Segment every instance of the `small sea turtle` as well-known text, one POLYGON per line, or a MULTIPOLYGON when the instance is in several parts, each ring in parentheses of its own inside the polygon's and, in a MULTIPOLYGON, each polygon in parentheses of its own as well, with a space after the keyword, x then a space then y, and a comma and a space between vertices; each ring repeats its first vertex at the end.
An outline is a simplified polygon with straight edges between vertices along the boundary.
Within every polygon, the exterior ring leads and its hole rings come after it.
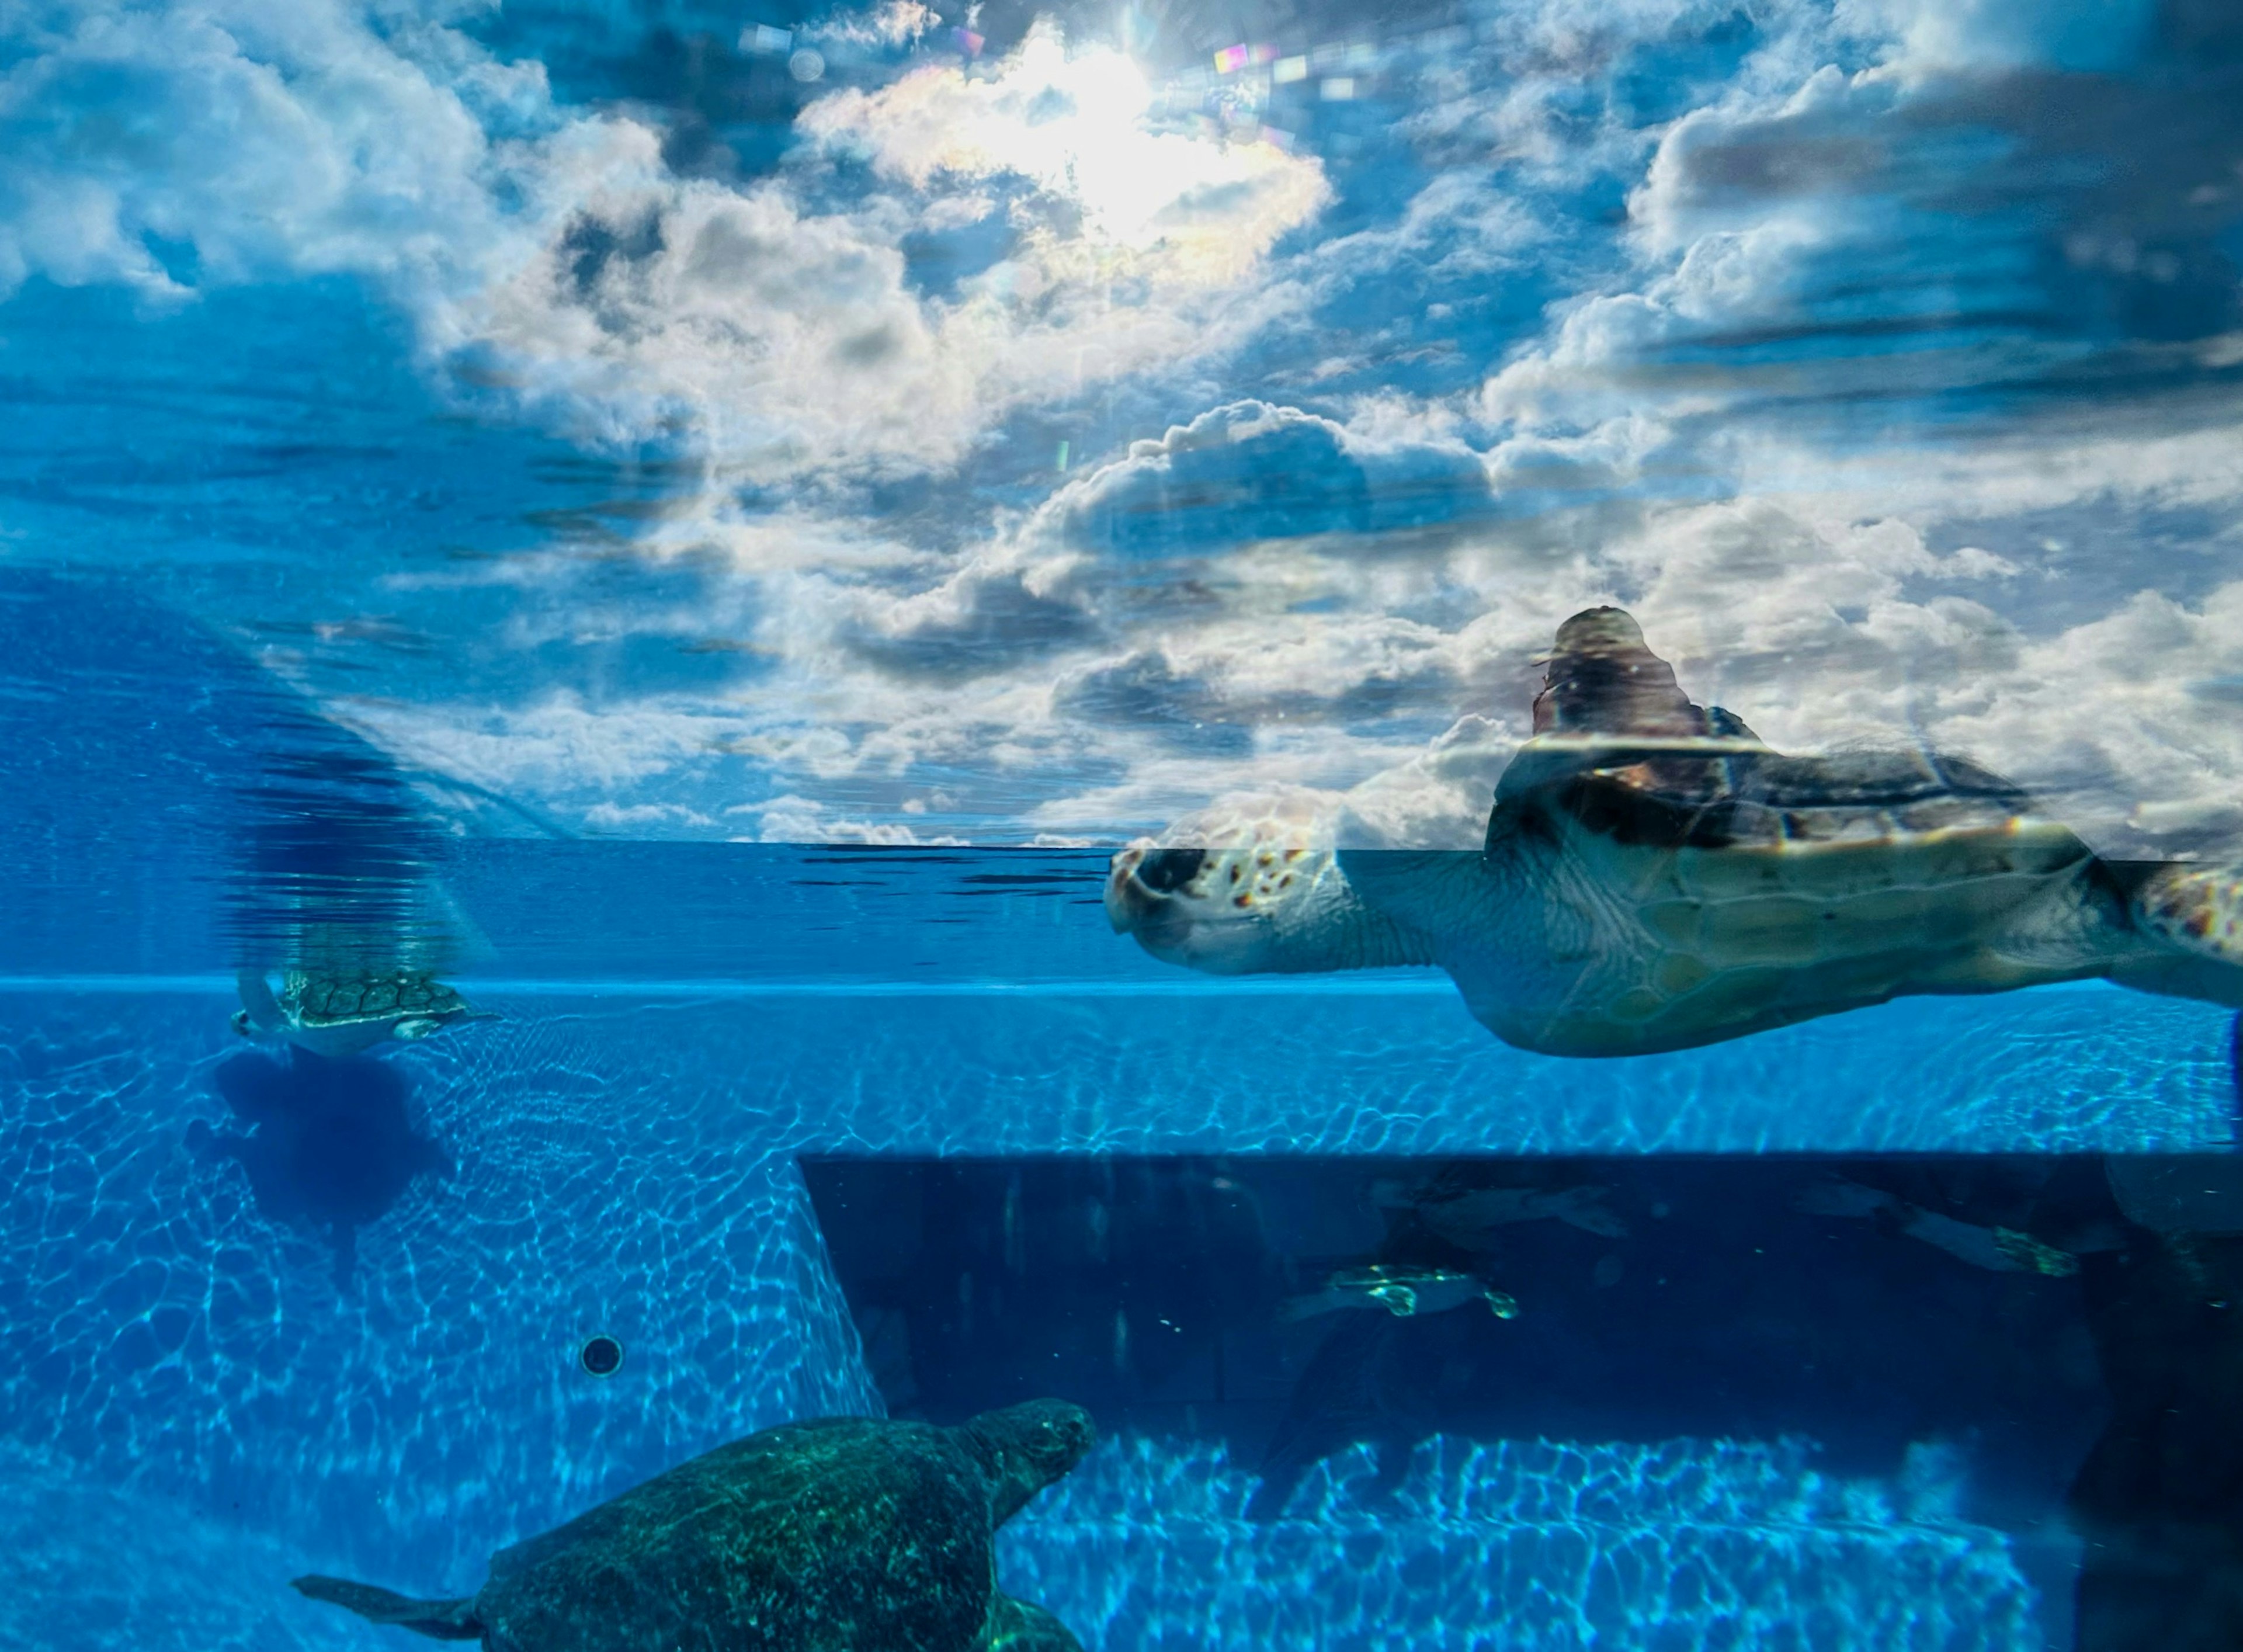
POLYGON ((1472 1186, 1452 1177, 1438 1177, 1418 1185, 1396 1177, 1377 1177, 1371 1185, 1371 1202, 1384 1210, 1411 1212, 1432 1235, 1465 1251, 1485 1251, 1494 1245, 1497 1229, 1506 1225, 1551 1219, 1601 1237, 1620 1239, 1628 1236, 1628 1226, 1606 1203, 1610 1188, 1586 1183, 1562 1186, 1472 1186))
POLYGON ((1377 1264, 1335 1272, 1321 1292, 1291 1299, 1284 1305, 1283 1318, 1295 1321, 1344 1309, 1380 1308, 1398 1318, 1444 1312, 1475 1301, 1484 1301, 1497 1318, 1515 1318, 1519 1310, 1515 1299, 1472 1275, 1440 1268, 1403 1264, 1377 1264))
POLYGON ((767 1429, 692 1460, 553 1530, 498 1553, 483 1588, 470 1599, 416 1601, 370 1585, 313 1575, 294 1581, 302 1594, 437 1639, 480 1640, 489 1652, 1081 1652, 1077 1640, 1046 1610, 1007 1598, 995 1588, 994 1531, 1082 1458, 1095 1437, 1090 1417, 1069 1403, 1041 1399, 984 1414, 955 1429, 901 1421, 832 1418, 767 1429))
POLYGON ((1997 1272, 2030 1272, 2054 1278, 2067 1278, 2078 1272, 2079 1260, 2072 1251, 2045 1244, 2019 1229, 1967 1222, 1914 1204, 1889 1192, 1833 1175, 1811 1184, 1795 1196, 1795 1207, 1808 1214, 1879 1220, 1900 1233, 1935 1247, 1973 1266, 1997 1272))
POLYGON ((1614 1056, 1698 1046, 1910 994, 1977 994, 2096 976, 2145 990, 2243 1007, 2243 869, 2105 861, 2011 784, 1966 760, 1917 750, 1801 758, 1773 751, 1729 711, 1693 705, 1627 613, 1606 607, 1576 615, 1559 628, 1528 739, 1503 773, 1479 853, 1337 851, 1335 815, 1295 805, 1208 813, 1116 854, 1104 894, 1109 920, 1158 957, 1221 974, 1437 963, 1455 979, 1472 1013, 1508 1043, 1554 1055, 1614 1056))
POLYGON ((234 1031, 246 1037, 276 1037, 320 1055, 339 1058, 360 1054, 387 1039, 415 1042, 463 1022, 496 1018, 495 1013, 475 1008, 453 988, 426 973, 409 970, 333 972, 286 971, 277 996, 263 972, 245 970, 237 975, 238 988, 244 1008, 231 1018, 234 1031))

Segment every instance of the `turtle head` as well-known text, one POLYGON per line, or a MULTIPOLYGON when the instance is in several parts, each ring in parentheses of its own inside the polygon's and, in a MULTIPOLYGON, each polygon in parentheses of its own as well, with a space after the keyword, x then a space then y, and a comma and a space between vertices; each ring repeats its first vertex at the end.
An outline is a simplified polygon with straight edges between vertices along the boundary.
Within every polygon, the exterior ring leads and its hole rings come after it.
POLYGON ((1043 1489, 1071 1471, 1096 1441, 1096 1429, 1089 1414, 1080 1406, 1056 1399, 1038 1399, 985 1413, 965 1424, 960 1432, 968 1450, 983 1466, 991 1481, 993 1524, 1001 1525, 1043 1489))
POLYGON ((1180 820, 1156 837, 1137 839, 1114 855, 1105 888, 1104 907, 1115 932, 1132 935, 1156 958, 1217 974, 1328 970, 1423 961, 1385 919, 1363 905, 1339 864, 1336 847, 1337 810, 1312 793, 1288 792, 1271 798, 1230 798, 1180 820))

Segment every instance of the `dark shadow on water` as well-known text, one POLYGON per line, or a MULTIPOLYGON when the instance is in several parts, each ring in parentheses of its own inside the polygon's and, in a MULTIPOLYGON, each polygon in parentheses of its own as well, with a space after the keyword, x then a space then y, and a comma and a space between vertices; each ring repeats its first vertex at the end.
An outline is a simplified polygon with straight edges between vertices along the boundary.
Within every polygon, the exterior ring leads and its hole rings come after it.
POLYGON ((280 1057, 255 1051, 233 1056, 219 1066, 214 1081, 236 1126, 220 1133, 199 1120, 189 1126, 187 1146, 205 1161, 233 1160, 245 1170, 259 1212, 272 1223, 320 1237, 333 1246, 337 1287, 351 1289, 358 1231, 392 1210, 417 1177, 429 1171, 449 1177, 454 1167, 439 1143, 415 1130, 409 1113, 410 1083, 399 1067, 369 1057, 333 1062, 293 1049, 280 1057))
POLYGON ((1367 1444, 1379 1463, 1373 1498, 1401 1487, 1417 1444, 1436 1435, 1490 1440, 1812 1440, 1820 1471, 1899 1484, 1951 1463, 1960 1515, 2008 1531, 2042 1601, 2049 1644, 2088 1652, 2234 1652, 2243 1640, 2243 1159, 2233 1154, 2105 1160, 2100 1156, 1351 1160, 1258 1157, 1018 1162, 806 1159, 803 1168, 872 1372, 893 1414, 948 1422, 1040 1392, 1084 1403, 1109 1431, 1217 1439, 1263 1481, 1249 1513, 1276 1520, 1321 1459, 1367 1444), (1517 1318, 1499 1318, 1481 1302, 1403 1318, 1367 1303, 1316 1311, 1338 1271, 1371 1265, 1466 1273, 1518 1298, 1517 1318))

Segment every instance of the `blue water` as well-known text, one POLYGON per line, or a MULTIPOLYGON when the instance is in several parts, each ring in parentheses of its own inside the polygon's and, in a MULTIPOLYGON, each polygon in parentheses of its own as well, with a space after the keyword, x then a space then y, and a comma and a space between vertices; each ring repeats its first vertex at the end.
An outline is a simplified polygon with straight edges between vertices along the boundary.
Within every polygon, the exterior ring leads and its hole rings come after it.
POLYGON ((1045 1395, 1087 1407, 1101 1441, 1000 1534, 999 1581, 1103 1652, 2231 1652, 2243 1643, 2243 1080, 2232 1011, 2093 983, 1891 1003, 1674 1055, 1562 1060, 1499 1043, 1435 969, 1220 979, 1164 965, 1108 927, 1100 893, 1114 847, 1232 789, 1310 788, 1380 846, 1471 853, 1566 613, 1625 602, 1689 691, 1789 750, 1928 745, 1991 763, 2112 857, 2241 856, 2243 538, 2243 37, 2219 5, 1641 7, 1629 0, 852 4, 829 0, 51 2, 0 15, 0 1652, 367 1652, 418 1643, 291 1590, 311 1570, 435 1597, 472 1594, 494 1555, 719 1444, 791 1420, 840 1414, 946 1425, 1045 1395), (488 1017, 335 1060, 236 1034, 239 977, 316 957, 440 976, 488 1017), (1342 1285, 1368 1265, 1471 1275, 1461 1305, 1398 1315, 1342 1285))
POLYGON ((1436 971, 1223 981, 1172 970, 1110 933, 1099 902, 1102 851, 599 842, 488 829, 489 812, 390 760, 161 606, 96 583, 17 577, 6 729, 16 891, 0 921, 0 1310, 19 1353, 0 1377, 13 1643, 49 1648, 350 1648, 396 1642, 285 1589, 306 1568, 465 1593, 491 1553, 724 1440, 796 1417, 852 1413, 950 1420, 1046 1392, 1090 1406, 1108 1442, 1004 1535, 1007 1586, 1056 1610, 1088 1646, 2037 1648, 2068 1645, 2077 1547, 2064 1500, 2106 1411, 2077 1279, 1985 1271, 1879 1223, 1802 1212, 1801 1190, 1832 1173, 1946 1189, 1951 1209, 2000 1222, 1997 1185, 2107 1202, 2106 1155, 2185 1179, 2233 1149, 2236 1089, 2225 1013, 2098 986, 1891 1004, 1686 1054, 1588 1062, 1526 1055, 1492 1040, 1436 971), (1478 1259, 1521 1311, 1288 1320, 1284 1303, 1406 1237, 1391 1191, 1445 1172, 1497 1186, 1597 1186, 1609 1220, 1506 1227, 1478 1259), (232 971, 318 936, 430 960, 495 1019, 340 1062, 240 1040, 232 971), (611 1378, 579 1367, 595 1334, 625 1351, 611 1378))

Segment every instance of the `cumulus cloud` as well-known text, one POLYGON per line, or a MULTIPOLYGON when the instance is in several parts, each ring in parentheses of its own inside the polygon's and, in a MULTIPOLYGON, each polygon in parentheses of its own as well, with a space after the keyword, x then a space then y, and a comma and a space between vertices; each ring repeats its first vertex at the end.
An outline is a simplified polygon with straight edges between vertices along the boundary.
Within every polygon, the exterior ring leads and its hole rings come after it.
POLYGON ((4 27, 15 37, 0 84, 0 297, 37 273, 64 284, 121 281, 159 300, 180 300, 199 285, 299 273, 363 273, 425 296, 478 275, 477 253, 502 266, 513 253, 511 228, 495 198, 504 168, 493 134, 534 127, 550 112, 542 67, 498 64, 445 28, 394 17, 385 31, 354 7, 240 0, 240 3, 129 8, 63 5, 17 12, 4 27))
POLYGON ((922 836, 908 825, 894 821, 872 821, 836 818, 819 802, 790 794, 735 811, 753 818, 758 827, 752 841, 796 843, 854 843, 890 846, 936 846, 958 845, 963 840, 953 835, 922 836))
MULTIPOLYGON (((1482 411, 1495 421, 1608 416, 1616 406, 1654 401, 1671 415, 1712 412, 1844 420, 1867 407, 1924 409, 1934 397, 1976 394, 1981 415, 2040 413, 2089 395, 2103 401, 2166 394, 2202 375, 2206 354, 2243 326, 2243 280, 2232 235, 2243 217, 2243 130, 2235 63, 2186 38, 2185 9, 1892 5, 1841 10, 1823 29, 1796 31, 1754 73, 1667 125, 1628 203, 1634 283, 1564 301, 1554 336, 1524 351, 1487 382, 1482 411)), ((2233 389, 2216 405, 2175 416, 2230 417, 2233 389)))
POLYGON ((1212 409, 1156 438, 1134 442, 1124 458, 1061 490, 1047 508, 1060 518, 1061 536, 1069 545, 1128 556, 1213 552, 1250 541, 1339 533, 1368 535, 1455 518, 1486 508, 1490 486, 1481 459, 1460 441, 1378 442, 1326 417, 1249 400, 1212 409))
MULTIPOLYGON (((10 155, 0 193, 0 293, 37 273, 62 282, 125 281, 172 300, 212 283, 320 273, 365 274, 384 284, 419 323, 424 350, 475 389, 594 440, 671 442, 738 475, 911 472, 954 465, 1008 409, 1122 374, 1164 367, 1252 332, 1270 303, 1254 279, 1272 243, 1313 216, 1328 196, 1318 163, 1267 145, 1154 130, 1142 77, 1112 50, 1070 52, 1047 28, 992 68, 930 63, 872 92, 848 89, 810 104, 798 164, 746 184, 676 174, 651 125, 556 107, 537 67, 503 64, 442 24, 327 1, 185 0, 126 13, 91 4, 58 8, 0 77, 0 126, 10 155), (996 213, 1000 256, 945 297, 915 286, 901 243, 919 225, 973 223, 996 213), (865 158, 882 188, 840 197, 822 183, 818 158, 865 158)), ((911 31, 899 10, 864 26, 911 31)))
POLYGON ((745 179, 674 167, 652 118, 573 110, 438 20, 205 0, 133 12, 52 9, 37 50, 3 60, 0 279, 122 281, 165 303, 215 282, 355 272, 405 306, 445 380, 488 411, 684 454, 687 498, 565 555, 545 550, 393 581, 428 631, 451 588, 478 580, 531 686, 366 697, 345 713, 420 765, 539 799, 587 829, 874 841, 1118 835, 1242 786, 1297 788, 1343 813, 1354 841, 1465 846, 1476 841, 1557 623, 1593 602, 1629 604, 1689 687, 1793 750, 1919 740, 1965 752, 2041 787, 2105 847, 2145 853, 2243 842, 2242 664, 2226 644, 2243 597, 2243 488, 2231 462, 2243 334, 2234 259, 2243 204, 2233 41, 2190 10, 1909 3, 1530 3, 1369 55, 1328 127, 1264 65, 1212 78, 1198 113, 1112 52, 1040 28, 991 64, 936 56, 919 8, 900 3, 812 25, 862 76, 809 102, 784 162, 745 179), (127 88, 146 130, 109 111, 91 84, 127 88))

